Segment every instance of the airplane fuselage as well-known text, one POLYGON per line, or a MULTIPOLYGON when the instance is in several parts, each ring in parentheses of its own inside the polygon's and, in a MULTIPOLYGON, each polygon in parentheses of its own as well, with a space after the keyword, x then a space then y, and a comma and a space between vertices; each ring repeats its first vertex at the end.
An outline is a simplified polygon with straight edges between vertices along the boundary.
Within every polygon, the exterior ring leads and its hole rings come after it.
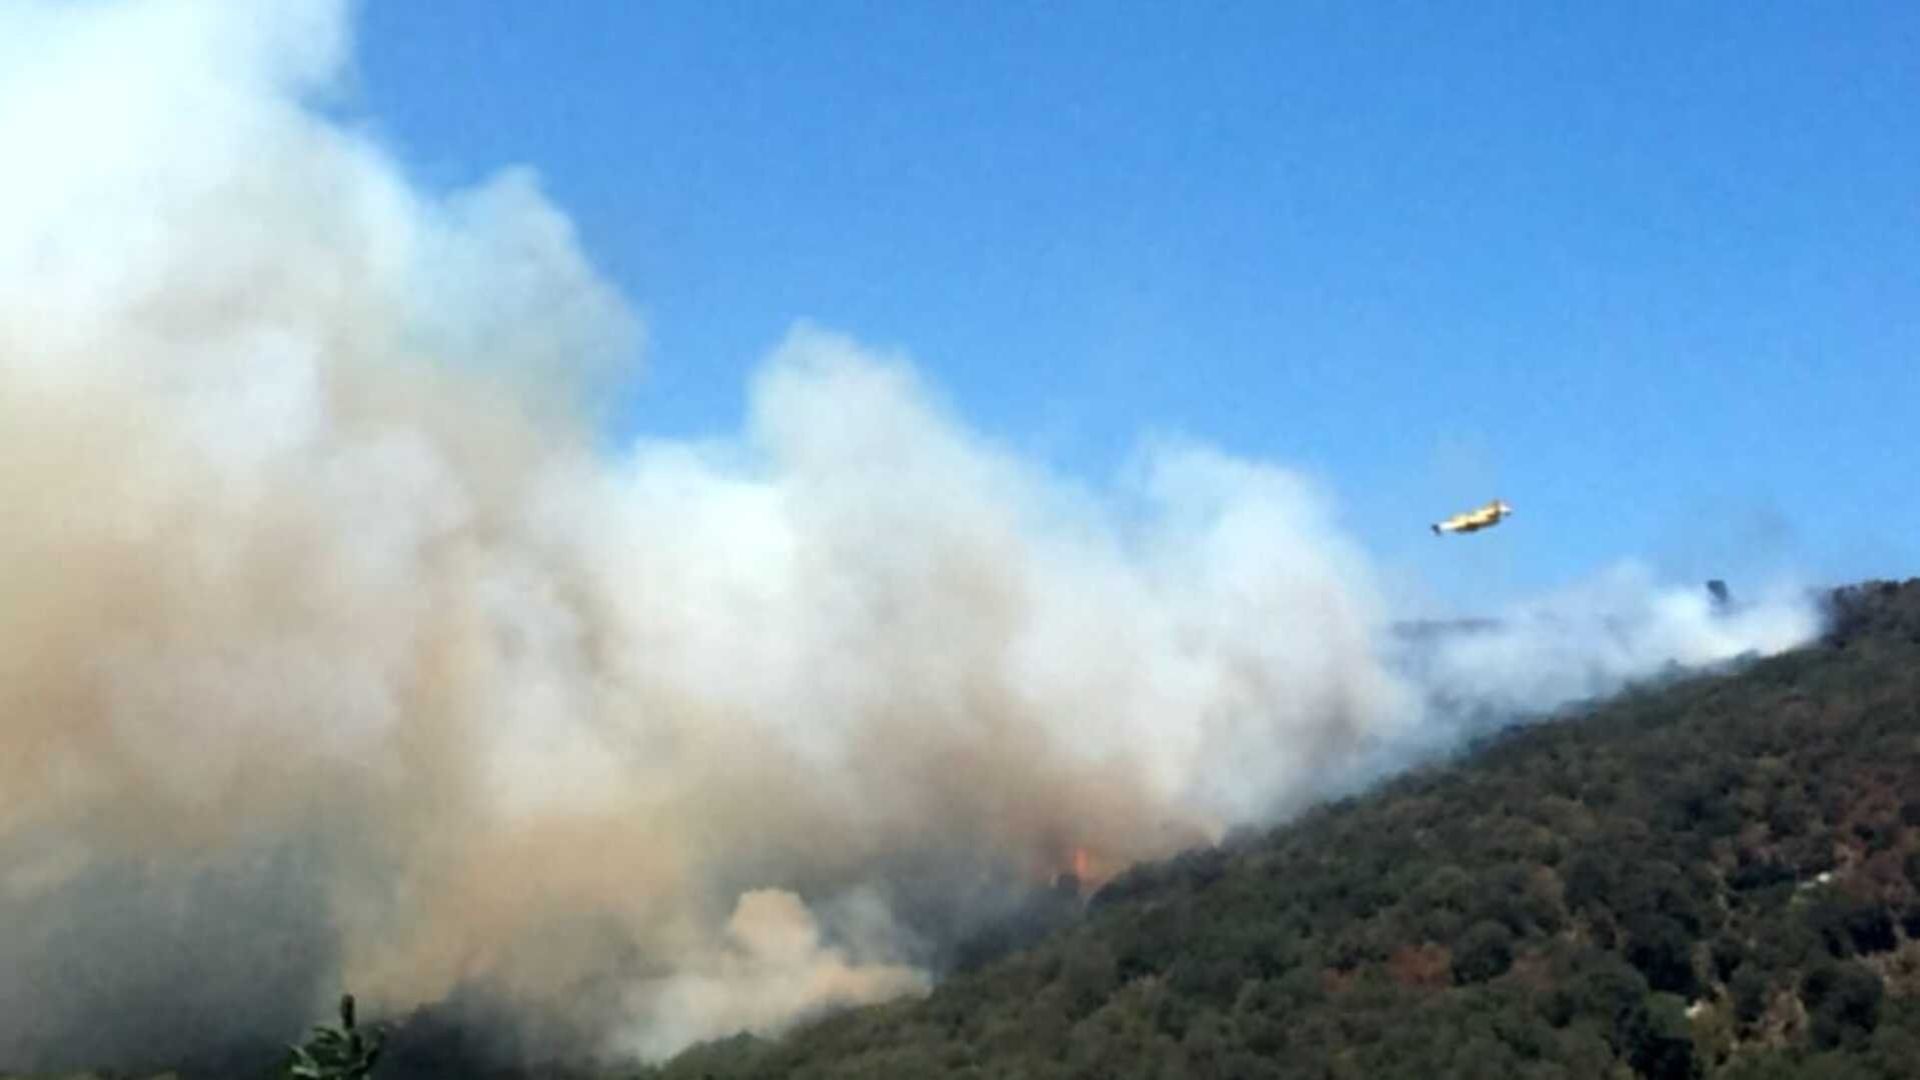
POLYGON ((1493 526, 1512 513, 1511 507, 1502 501, 1496 500, 1482 507, 1455 515, 1430 526, 1435 535, 1447 533, 1470 533, 1493 526))

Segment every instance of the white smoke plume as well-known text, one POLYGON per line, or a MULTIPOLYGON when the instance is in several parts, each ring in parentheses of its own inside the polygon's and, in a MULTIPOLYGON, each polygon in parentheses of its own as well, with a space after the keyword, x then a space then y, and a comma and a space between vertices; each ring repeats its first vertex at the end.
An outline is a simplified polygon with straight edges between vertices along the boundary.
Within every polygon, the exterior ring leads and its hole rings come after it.
POLYGON ((1377 757, 1354 772, 1362 779, 1388 772, 1421 755, 1442 753, 1513 719, 1607 696, 1628 684, 1706 668, 1751 655, 1770 655, 1810 641, 1820 630, 1822 618, 1808 588, 1783 581, 1766 583, 1753 598, 1723 605, 1703 586, 1662 585, 1641 565, 1625 561, 1578 585, 1455 624, 1402 624, 1381 650, 1395 672, 1423 696, 1415 724, 1380 743, 1377 757))
POLYGON ((927 910, 955 915, 999 873, 1038 881, 1089 856, 1108 867, 1167 852, 1309 800, 1343 767, 1425 747, 1432 686, 1507 708, 1599 691, 1662 666, 1787 647, 1813 631, 1810 613, 1790 602, 1719 620, 1692 598, 1631 579, 1557 602, 1578 624, 1566 634, 1522 618, 1412 677, 1383 641, 1393 611, 1320 490, 1290 471, 1176 444, 1150 447, 1110 491, 1077 486, 977 437, 940 407, 906 361, 802 324, 767 358, 737 437, 599 450, 593 403, 640 346, 639 322, 580 254, 567 220, 522 170, 452 195, 419 190, 373 137, 328 111, 350 53, 349 6, 337 0, 6 1, 0 11, 0 488, 0 1017, 0 1067, 167 1059, 226 1032, 289 1038, 344 986, 387 1011, 433 1002, 472 982, 550 1009, 593 998, 596 1050, 657 1054, 745 1027, 768 1032, 824 1006, 920 991, 930 979, 927 910), (1624 610, 1624 628, 1593 624, 1596 610, 1624 610))
POLYGON ((1627 562, 1575 588, 1514 607, 1490 625, 1446 638, 1418 679, 1422 687, 1441 697, 1476 703, 1507 714, 1540 711, 1565 702, 1599 696, 1672 665, 1703 667, 1748 652, 1771 654, 1805 642, 1817 630, 1817 621, 1800 591, 1777 584, 1761 592, 1759 601, 1718 610, 1710 593, 1702 587, 1663 587, 1643 568, 1627 562))

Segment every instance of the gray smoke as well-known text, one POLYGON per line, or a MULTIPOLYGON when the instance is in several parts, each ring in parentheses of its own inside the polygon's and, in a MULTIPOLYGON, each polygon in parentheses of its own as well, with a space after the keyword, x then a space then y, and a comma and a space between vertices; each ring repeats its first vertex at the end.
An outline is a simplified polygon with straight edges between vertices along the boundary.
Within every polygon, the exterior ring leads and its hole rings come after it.
MULTIPOLYGON (((0 16, 0 504, 0 944, 0 1065, 167 1062, 225 1039, 293 1037, 344 986, 375 1010, 400 1011, 473 987, 574 1018, 606 1053, 656 1053, 745 1027, 768 1032, 822 1007, 925 990, 936 936, 991 902, 995 882, 1106 873, 1302 804, 1343 769, 1431 750, 1430 691, 1385 644, 1392 615, 1364 556, 1333 524, 1329 494, 1290 471, 1188 445, 1151 445, 1110 489, 1082 487, 976 435, 939 406, 907 361, 803 323, 774 349, 755 380, 743 431, 711 442, 644 441, 615 456, 597 449, 596 404, 643 339, 636 317, 581 256, 568 222, 523 169, 447 195, 413 186, 376 139, 328 111, 350 51, 349 7, 339 0, 151 0, 74 4, 12 0, 0 16)), ((1423 679, 1509 710, 1596 691, 1660 667, 1785 647, 1813 632, 1812 611, 1784 601, 1729 620, 1643 579, 1612 579, 1500 634, 1453 650, 1423 679)))

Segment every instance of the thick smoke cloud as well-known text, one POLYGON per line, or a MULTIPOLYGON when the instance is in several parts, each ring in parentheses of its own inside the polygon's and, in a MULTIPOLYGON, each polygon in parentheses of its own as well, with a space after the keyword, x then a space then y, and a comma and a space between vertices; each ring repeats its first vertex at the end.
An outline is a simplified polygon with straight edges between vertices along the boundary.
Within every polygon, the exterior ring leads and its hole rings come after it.
POLYGON ((1384 635, 1394 613, 1320 490, 1292 472, 1184 445, 1152 445, 1109 490, 1082 488, 981 439, 943 409, 906 361, 802 324, 764 362, 741 433, 708 443, 643 442, 614 457, 597 448, 594 402, 640 347, 639 322, 581 255, 568 223, 521 170, 448 196, 418 190, 371 136, 327 111, 350 50, 347 6, 322 0, 15 3, 0 8, 0 482, 0 960, 0 1066, 173 1060, 220 1038, 289 1038, 344 986, 387 1011, 437 1001, 473 985, 585 1023, 604 1052, 649 1052, 927 986, 940 937, 994 903, 995 884, 1157 856, 1308 801, 1343 771, 1400 761, 1445 742, 1429 704, 1439 690, 1508 710, 1601 690, 1661 667, 1789 646, 1813 630, 1807 611, 1778 603, 1728 621, 1642 580, 1612 581, 1510 626, 1410 667, 1384 635))

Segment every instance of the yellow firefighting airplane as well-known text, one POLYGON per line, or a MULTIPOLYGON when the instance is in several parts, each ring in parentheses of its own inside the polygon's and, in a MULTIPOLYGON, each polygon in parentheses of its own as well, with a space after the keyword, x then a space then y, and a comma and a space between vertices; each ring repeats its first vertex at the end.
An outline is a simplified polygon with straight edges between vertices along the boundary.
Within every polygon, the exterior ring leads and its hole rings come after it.
POLYGON ((1484 506, 1452 516, 1431 526, 1432 532, 1436 535, 1447 533, 1469 533, 1493 526, 1512 513, 1512 508, 1503 501, 1497 499, 1484 506))

